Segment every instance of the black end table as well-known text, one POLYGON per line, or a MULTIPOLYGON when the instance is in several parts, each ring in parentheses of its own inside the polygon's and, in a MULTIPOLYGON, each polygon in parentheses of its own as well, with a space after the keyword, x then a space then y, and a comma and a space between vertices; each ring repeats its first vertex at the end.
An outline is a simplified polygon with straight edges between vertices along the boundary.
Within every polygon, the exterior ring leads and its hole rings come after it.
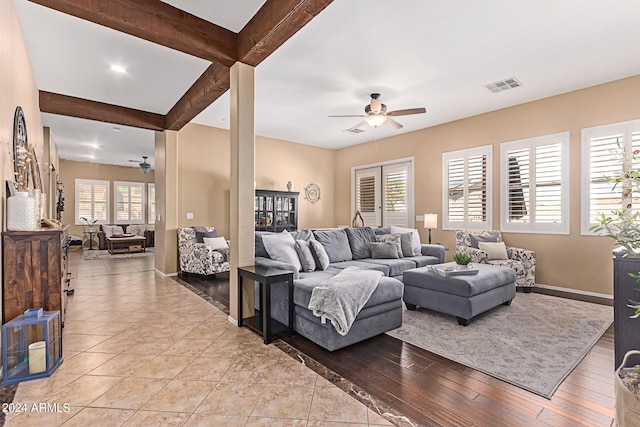
POLYGON ((291 271, 257 265, 238 267, 238 327, 245 325, 263 335, 264 344, 270 344, 272 336, 271 301, 271 284, 276 283, 286 282, 288 287, 288 334, 293 336, 294 330, 293 272, 291 271), (259 295, 261 316, 254 316, 243 320, 243 278, 253 280, 259 283, 259 295))

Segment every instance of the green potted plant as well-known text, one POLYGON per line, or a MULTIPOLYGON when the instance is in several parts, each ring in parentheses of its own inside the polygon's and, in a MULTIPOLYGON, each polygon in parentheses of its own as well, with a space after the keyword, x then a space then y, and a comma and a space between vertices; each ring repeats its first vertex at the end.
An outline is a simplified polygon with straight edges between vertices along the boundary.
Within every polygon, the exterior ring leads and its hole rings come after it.
POLYGON ((458 251, 453 255, 453 259, 457 265, 463 269, 464 269, 468 268, 468 264, 472 261, 472 256, 466 252, 458 251))

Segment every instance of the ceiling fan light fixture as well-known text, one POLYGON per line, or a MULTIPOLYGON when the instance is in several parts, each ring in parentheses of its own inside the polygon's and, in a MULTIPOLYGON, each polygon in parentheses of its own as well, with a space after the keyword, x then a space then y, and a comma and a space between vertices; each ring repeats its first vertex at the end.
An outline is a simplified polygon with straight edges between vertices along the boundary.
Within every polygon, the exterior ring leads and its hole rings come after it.
POLYGON ((378 114, 371 114, 367 116, 364 119, 369 125, 375 128, 376 128, 384 124, 387 119, 388 118, 384 115, 378 114))

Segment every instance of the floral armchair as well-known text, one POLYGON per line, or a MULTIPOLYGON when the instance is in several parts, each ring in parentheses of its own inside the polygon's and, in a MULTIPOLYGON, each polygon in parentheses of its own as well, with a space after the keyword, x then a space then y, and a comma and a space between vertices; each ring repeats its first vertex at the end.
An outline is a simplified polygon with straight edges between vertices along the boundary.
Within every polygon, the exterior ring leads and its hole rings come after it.
POLYGON ((213 227, 206 227, 194 226, 194 227, 177 228, 178 238, 178 247, 180 270, 183 273, 191 273, 205 275, 212 275, 217 273, 230 271, 229 249, 222 249, 214 250, 203 243, 198 243, 196 237, 196 231, 201 232, 211 232, 215 230, 213 227))
POLYGON ((456 251, 468 253, 472 256, 472 262, 489 264, 514 268, 516 272, 516 286, 523 288, 523 292, 530 292, 535 283, 536 255, 534 251, 518 248, 506 246, 507 259, 490 259, 488 251, 478 249, 478 241, 489 242, 503 242, 502 233, 497 230, 457 230, 456 235, 456 251))

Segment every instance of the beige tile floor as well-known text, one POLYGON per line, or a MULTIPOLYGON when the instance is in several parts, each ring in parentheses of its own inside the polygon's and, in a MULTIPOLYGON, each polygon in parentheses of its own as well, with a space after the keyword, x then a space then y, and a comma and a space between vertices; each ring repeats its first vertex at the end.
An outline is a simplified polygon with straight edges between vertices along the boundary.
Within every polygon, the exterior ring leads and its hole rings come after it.
POLYGON ((376 413, 274 346, 265 346, 259 336, 245 328, 239 328, 228 322, 227 315, 176 282, 154 272, 153 257, 85 261, 79 253, 71 253, 70 267, 75 295, 68 299, 63 338, 64 362, 50 378, 20 383, 14 399, 26 412, 8 413, 5 426, 82 426, 304 426, 311 427, 392 425, 376 413))

